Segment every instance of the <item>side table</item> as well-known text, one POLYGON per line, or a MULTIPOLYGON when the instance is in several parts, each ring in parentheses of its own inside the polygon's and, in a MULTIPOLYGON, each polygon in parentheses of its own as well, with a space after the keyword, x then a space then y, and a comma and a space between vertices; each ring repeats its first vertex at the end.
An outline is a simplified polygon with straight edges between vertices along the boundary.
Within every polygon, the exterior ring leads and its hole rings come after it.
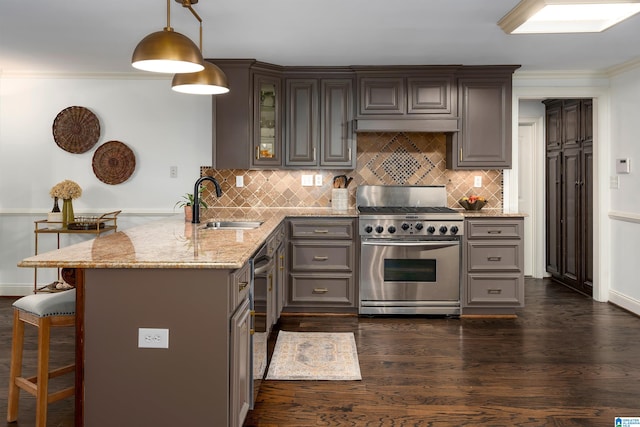
MULTIPOLYGON (((38 255, 38 242, 40 234, 56 234, 57 238, 57 248, 60 249, 60 234, 91 234, 97 237, 102 234, 112 231, 117 231, 117 216, 122 211, 118 210, 117 211, 109 212, 99 216, 91 217, 83 217, 79 216, 75 217, 75 221, 64 227, 61 222, 50 222, 46 220, 38 220, 34 222, 35 246, 35 255, 38 255), (59 224, 59 228, 47 227, 53 224, 59 224)), ((34 293, 38 292, 37 275, 37 268, 34 268, 34 293)), ((58 269, 58 280, 60 277, 60 269, 58 269)))

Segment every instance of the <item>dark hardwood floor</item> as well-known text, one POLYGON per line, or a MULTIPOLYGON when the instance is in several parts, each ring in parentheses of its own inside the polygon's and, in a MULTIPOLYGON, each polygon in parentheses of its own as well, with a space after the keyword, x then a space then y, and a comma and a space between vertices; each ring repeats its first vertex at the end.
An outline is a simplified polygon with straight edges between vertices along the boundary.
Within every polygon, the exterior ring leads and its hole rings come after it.
MULTIPOLYGON (((637 382, 640 378, 640 318, 611 304, 599 303, 551 281, 526 279, 526 307, 518 312, 518 319, 480 319, 332 317, 282 317, 280 329, 292 331, 354 331, 363 381, 264 381, 254 410, 250 411, 244 426, 613 426, 615 416, 640 416, 640 389, 637 382)), ((5 420, 11 334, 10 297, 0 298, 0 414, 5 420)), ((73 426, 73 399, 50 404, 49 426, 73 426)), ((61 364, 73 358, 72 330, 57 330, 52 357, 61 364)), ((34 425, 34 399, 22 392, 19 423, 10 426, 30 427, 34 425)), ((35 333, 28 338, 29 347, 35 349, 35 333)))

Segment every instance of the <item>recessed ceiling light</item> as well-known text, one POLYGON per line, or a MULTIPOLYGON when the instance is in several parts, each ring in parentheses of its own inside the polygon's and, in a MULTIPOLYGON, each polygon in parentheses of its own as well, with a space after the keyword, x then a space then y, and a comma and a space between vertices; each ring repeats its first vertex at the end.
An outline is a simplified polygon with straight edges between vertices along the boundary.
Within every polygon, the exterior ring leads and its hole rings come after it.
POLYGON ((497 24, 508 34, 601 32, 640 11, 640 0, 522 0, 519 4, 500 20, 497 24))

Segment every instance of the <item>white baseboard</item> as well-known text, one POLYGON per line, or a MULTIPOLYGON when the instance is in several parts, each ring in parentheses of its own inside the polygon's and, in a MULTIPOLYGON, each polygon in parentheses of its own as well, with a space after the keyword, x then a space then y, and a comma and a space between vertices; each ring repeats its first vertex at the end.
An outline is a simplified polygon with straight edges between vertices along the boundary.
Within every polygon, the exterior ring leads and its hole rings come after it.
POLYGON ((609 301, 614 304, 619 306, 637 315, 640 315, 640 301, 610 289, 609 292, 609 301))
POLYGON ((29 284, 0 284, 0 296, 22 296, 31 295, 33 292, 33 283, 29 284))

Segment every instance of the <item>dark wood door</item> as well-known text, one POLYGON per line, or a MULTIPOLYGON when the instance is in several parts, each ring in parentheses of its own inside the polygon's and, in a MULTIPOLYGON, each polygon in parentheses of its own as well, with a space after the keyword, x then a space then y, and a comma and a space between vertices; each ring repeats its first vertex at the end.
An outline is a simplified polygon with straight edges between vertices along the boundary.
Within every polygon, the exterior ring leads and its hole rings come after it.
POLYGON ((580 290, 589 295, 593 295, 593 178, 593 147, 591 142, 583 142, 581 165, 582 169, 581 174, 582 178, 581 183, 581 194, 582 198, 581 203, 582 221, 581 226, 582 234, 581 249, 582 257, 580 290))
POLYGON ((546 268, 554 279, 587 295, 592 295, 593 279, 593 105, 591 100, 579 99, 570 100, 545 100, 546 136, 546 204, 547 229, 546 234, 546 268))
POLYGON ((560 217, 561 197, 561 150, 553 150, 546 153, 546 217, 547 221, 546 234, 546 271, 554 275, 560 275, 561 253, 561 221, 560 217))
POLYGON ((579 148, 563 149, 562 158, 562 196, 561 217, 562 239, 562 259, 560 275, 564 282, 570 286, 577 287, 579 279, 580 263, 580 229, 581 223, 579 215, 580 213, 580 191, 581 169, 580 164, 581 154, 579 148))

